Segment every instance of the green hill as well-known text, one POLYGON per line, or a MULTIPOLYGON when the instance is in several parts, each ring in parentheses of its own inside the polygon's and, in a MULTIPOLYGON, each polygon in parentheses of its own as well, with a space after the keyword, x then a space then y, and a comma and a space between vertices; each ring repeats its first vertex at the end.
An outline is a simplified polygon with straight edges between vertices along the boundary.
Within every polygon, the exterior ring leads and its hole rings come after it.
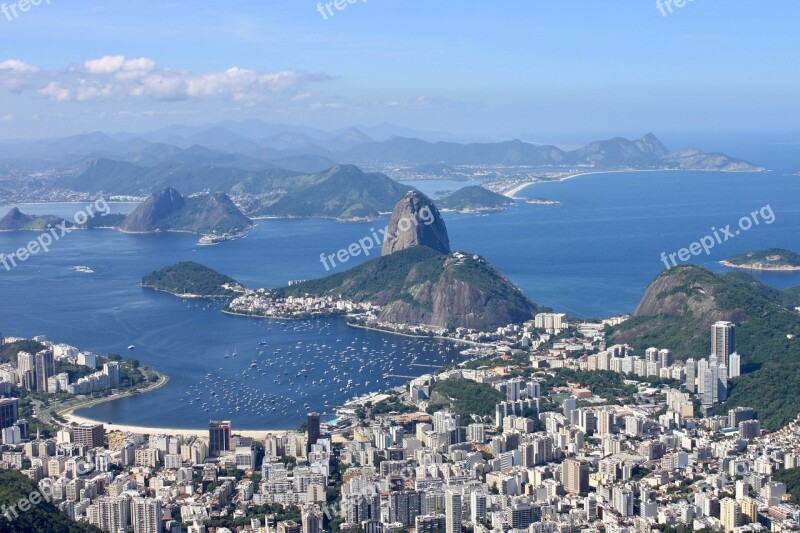
POLYGON ((35 483, 15 470, 0 470, 0 508, 9 509, 23 499, 29 499, 33 495, 37 495, 26 503, 30 504, 34 501, 39 502, 23 513, 17 506, 5 516, 0 515, 0 531, 10 533, 26 533, 37 532, 60 533, 103 533, 100 529, 85 523, 73 522, 69 516, 61 512, 53 502, 44 500, 35 483), (15 518, 14 512, 18 513, 15 518))
POLYGON ((800 340, 792 336, 800 333, 800 315, 785 303, 797 294, 797 289, 782 291, 766 286, 745 273, 715 274, 696 266, 684 266, 665 271, 649 286, 632 319, 613 329, 609 338, 614 342, 628 342, 641 354, 648 347, 670 348, 677 358, 703 358, 710 354, 710 326, 718 320, 728 320, 737 324, 736 349, 742 357, 742 376, 733 381, 729 400, 720 410, 738 406, 749 406, 756 409, 766 428, 774 429, 786 424, 800 414, 800 399, 791 388, 776 384, 800 382, 800 340))
POLYGON ((22 351, 34 354, 46 348, 44 345, 33 340, 22 340, 6 344, 0 348, 0 363, 7 363, 11 362, 16 364, 18 353, 22 351))
POLYGON ((471 186, 462 188, 443 198, 437 201, 438 208, 446 210, 467 211, 499 209, 512 205, 514 201, 507 197, 489 190, 481 186, 471 186))
POLYGON ((730 267, 757 270, 800 270, 800 254, 788 250, 776 248, 753 251, 734 256, 721 263, 730 267))
POLYGON ((93 193, 101 191, 110 194, 139 196, 153 193, 168 187, 173 187, 187 194, 197 193, 209 190, 235 193, 234 191, 252 194, 261 194, 285 185, 298 173, 281 169, 249 170, 227 166, 191 164, 186 162, 170 161, 148 166, 108 159, 96 159, 88 164, 82 174, 63 178, 59 183, 63 186, 74 190, 93 193))
POLYGON ((181 262, 151 273, 143 278, 141 286, 166 292, 178 296, 207 297, 232 297, 237 293, 223 285, 238 285, 235 280, 219 273, 208 267, 194 262, 181 262))
POLYGON ((199 234, 242 234, 252 228, 252 221, 246 217, 224 193, 204 194, 185 198, 173 188, 168 187, 152 195, 135 209, 120 225, 120 230, 131 233, 149 233, 161 231, 181 231, 199 234))
POLYGON ((303 217, 320 217, 342 219, 377 218, 380 213, 391 211, 395 204, 407 191, 414 189, 394 181, 381 173, 365 173, 355 166, 344 165, 335 167, 323 173, 304 177, 304 181, 284 195, 271 200, 264 200, 252 216, 303 217))
POLYGON ((43 231, 63 223, 64 219, 60 217, 49 215, 29 215, 21 213, 17 207, 13 207, 0 221, 0 231, 43 231))
POLYGON ((306 282, 274 291, 277 297, 308 294, 340 296, 359 302, 370 302, 383 307, 379 321, 399 324, 424 325, 446 328, 465 327, 486 331, 512 323, 519 323, 529 319, 540 308, 528 300, 523 293, 480 257, 461 253, 442 254, 424 246, 415 246, 365 263, 350 270, 318 280, 306 282))

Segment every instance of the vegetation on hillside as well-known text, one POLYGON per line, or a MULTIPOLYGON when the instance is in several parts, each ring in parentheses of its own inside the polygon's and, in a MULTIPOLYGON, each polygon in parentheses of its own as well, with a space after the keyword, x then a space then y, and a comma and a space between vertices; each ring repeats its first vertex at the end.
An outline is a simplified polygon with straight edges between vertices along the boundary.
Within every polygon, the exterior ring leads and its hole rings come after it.
POLYGON ((346 165, 335 167, 326 172, 306 177, 303 181, 299 181, 285 194, 270 201, 264 201, 255 212, 255 216, 327 217, 340 219, 367 218, 376 218, 380 213, 390 211, 393 207, 411 187, 403 185, 379 173, 365 173, 355 166, 346 165))
POLYGON ((17 356, 19 352, 25 352, 34 354, 46 348, 42 343, 27 339, 5 344, 0 350, 0 363, 17 363, 17 356))
POLYGON ((17 507, 13 508, 18 516, 14 519, 14 513, 10 511, 6 516, 0 515, 0 531, 11 533, 47 532, 52 533, 101 533, 100 529, 85 523, 80 523, 72 521, 69 516, 61 512, 52 501, 46 501, 38 490, 38 486, 32 481, 15 470, 0 470, 0 509, 8 509, 17 504, 20 500, 34 497, 28 502, 38 501, 37 505, 31 505, 29 510, 23 512, 17 507))
MULTIPOLYGON (((460 416, 463 424, 475 419, 474 417, 494 416, 496 404, 506 399, 505 395, 490 385, 462 379, 448 379, 435 382, 432 392, 448 399, 449 407, 460 416)), ((434 408, 441 407, 435 404, 434 408)))
POLYGON ((189 261, 175 264, 149 274, 142 279, 142 286, 163 291, 176 295, 192 295, 206 297, 227 297, 235 295, 234 291, 223 287, 223 285, 236 285, 237 283, 234 279, 219 273, 204 265, 189 261))
POLYGON ((710 349, 710 324, 719 319, 731 320, 737 324, 736 350, 742 357, 742 376, 732 382, 729 399, 719 411, 738 406, 754 407, 766 429, 777 429, 794 419, 800 411, 800 398, 790 387, 775 387, 775 383, 800 383, 800 341, 795 335, 800 334, 800 314, 786 306, 787 300, 798 294, 797 289, 783 291, 767 286, 745 273, 714 274, 702 268, 691 266, 676 268, 661 274, 650 288, 640 307, 647 311, 611 330, 611 339, 617 342, 629 342, 641 355, 647 347, 669 348, 678 359, 709 357, 710 349))
POLYGON ((800 468, 790 469, 778 470, 773 476, 775 481, 784 483, 786 486, 787 493, 791 495, 792 501, 796 504, 800 503, 800 468))
POLYGON ((726 262, 736 266, 749 267, 770 268, 791 267, 800 268, 800 254, 789 250, 777 248, 770 248, 772 249, 759 250, 748 252, 734 256, 726 260, 726 262))
POLYGON ((507 197, 489 190, 481 186, 469 186, 460 189, 445 197, 437 201, 437 204, 440 209, 447 209, 460 211, 465 210, 498 209, 505 207, 514 203, 514 201, 507 197))

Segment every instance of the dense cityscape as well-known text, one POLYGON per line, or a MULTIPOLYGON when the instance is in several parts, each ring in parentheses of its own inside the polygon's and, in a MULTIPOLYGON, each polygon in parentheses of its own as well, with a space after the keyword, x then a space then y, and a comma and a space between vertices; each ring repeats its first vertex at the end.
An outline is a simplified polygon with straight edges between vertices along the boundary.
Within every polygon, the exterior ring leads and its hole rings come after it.
POLYGON ((800 533, 800 53, 797 0, 608 2, 560 1, 465 2, 458 0, 189 1, 0 0, 0 533, 800 533))
MULTIPOLYGON (((719 414, 713 408, 725 400, 729 381, 740 373, 734 324, 722 321, 711 326, 713 351, 707 359, 674 361, 669 348, 652 348, 637 356, 628 345, 605 346, 604 327, 627 320, 623 316, 600 323, 568 323, 564 314, 541 313, 528 323, 473 335, 488 340, 464 351, 464 362, 410 381, 406 387, 355 399, 338 408, 336 419, 327 423, 312 412, 301 430, 246 436, 236 432, 235 421, 210 421, 208 431, 150 434, 123 432, 101 424, 67 423, 52 419, 54 435, 46 439, 20 413, 20 397, 0 400, 4 468, 18 470, 37 484, 41 495, 73 519, 87 522, 107 532, 217 531, 238 526, 240 531, 437 531, 624 532, 653 531, 782 531, 797 527, 800 508, 789 500, 786 480, 793 489, 798 485, 780 474, 800 466, 799 427, 793 423, 775 433, 764 433, 753 409, 741 406, 719 414)), ((96 368, 98 357, 71 346, 35 339, 4 338, 4 347, 36 342, 45 348, 34 354, 19 350, 16 363, 0 367, 6 395, 16 389, 48 395, 82 395, 120 387, 120 361, 103 362, 102 369, 71 383, 68 372, 56 373, 56 364, 96 368)), ((2 509, 9 518, 25 510, 20 506, 2 509)), ((30 416, 43 420, 41 409, 30 416)))

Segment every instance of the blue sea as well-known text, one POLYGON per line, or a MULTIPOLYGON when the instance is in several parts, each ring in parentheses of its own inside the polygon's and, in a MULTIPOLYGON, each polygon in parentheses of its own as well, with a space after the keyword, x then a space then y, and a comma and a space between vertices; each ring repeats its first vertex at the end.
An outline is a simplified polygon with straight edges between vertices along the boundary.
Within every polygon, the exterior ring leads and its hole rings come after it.
MULTIPOLYGON (((122 424, 190 428, 204 427, 211 418, 231 419, 236 429, 295 428, 309 409, 328 413, 348 397, 393 386, 459 358, 460 347, 349 328, 341 319, 294 322, 249 319, 222 315, 218 303, 186 301, 139 287, 142 275, 181 260, 199 261, 252 287, 281 287, 291 280, 319 278, 327 274, 319 255, 334 254, 386 223, 343 223, 311 219, 289 220, 262 220, 247 238, 214 246, 198 246, 195 235, 126 235, 111 231, 73 232, 52 246, 50 253, 37 255, 10 271, 0 268, 0 332, 8 336, 43 336, 99 353, 113 352, 132 357, 171 376, 170 383, 160 390, 83 410, 81 415, 122 424), (75 265, 88 265, 95 274, 75 272, 75 265)), ((552 207, 521 202, 506 211, 480 215, 444 214, 453 248, 483 255, 534 301, 577 318, 595 318, 633 312, 649 282, 665 268, 660 255, 675 252, 729 224, 736 229, 740 219, 768 206, 775 221, 756 225, 690 261, 716 271, 726 271, 717 261, 754 248, 781 247, 800 251, 800 177, 784 172, 749 174, 674 172, 634 172, 585 176, 558 183, 538 184, 525 189, 521 195, 560 201, 552 207)), ((55 213, 70 218, 83 206, 76 204, 20 206, 24 213, 55 213)), ((32 233, 0 233, 0 253, 9 254, 37 236, 32 233)), ((799 274, 758 273, 757 278, 776 287, 800 285, 799 274)), ((415 186, 428 193, 455 188, 449 182, 414 182, 415 186)), ((371 257, 353 257, 343 268, 349 268, 371 257)), ((127 213, 134 206, 116 203, 114 210, 127 213)))

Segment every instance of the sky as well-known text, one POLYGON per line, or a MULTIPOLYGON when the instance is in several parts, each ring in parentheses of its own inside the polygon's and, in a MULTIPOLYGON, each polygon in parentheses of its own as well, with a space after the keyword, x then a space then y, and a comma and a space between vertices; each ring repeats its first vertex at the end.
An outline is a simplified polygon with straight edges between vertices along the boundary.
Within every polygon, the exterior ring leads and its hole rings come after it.
POLYGON ((449 132, 459 138, 481 140, 517 138, 541 142, 578 142, 619 135, 633 137, 649 132, 693 135, 725 133, 793 132, 800 130, 800 32, 800 3, 795 0, 684 0, 661 1, 663 12, 654 0, 497 0, 493 2, 436 0, 338 0, 342 10, 310 0, 145 1, 141 0, 40 0, 23 12, 18 1, 5 0, 0 12, 0 138, 47 137, 94 131, 146 131, 172 124, 196 125, 231 119, 259 118, 268 122, 307 125, 328 130, 358 125, 389 123, 420 130, 449 132))

